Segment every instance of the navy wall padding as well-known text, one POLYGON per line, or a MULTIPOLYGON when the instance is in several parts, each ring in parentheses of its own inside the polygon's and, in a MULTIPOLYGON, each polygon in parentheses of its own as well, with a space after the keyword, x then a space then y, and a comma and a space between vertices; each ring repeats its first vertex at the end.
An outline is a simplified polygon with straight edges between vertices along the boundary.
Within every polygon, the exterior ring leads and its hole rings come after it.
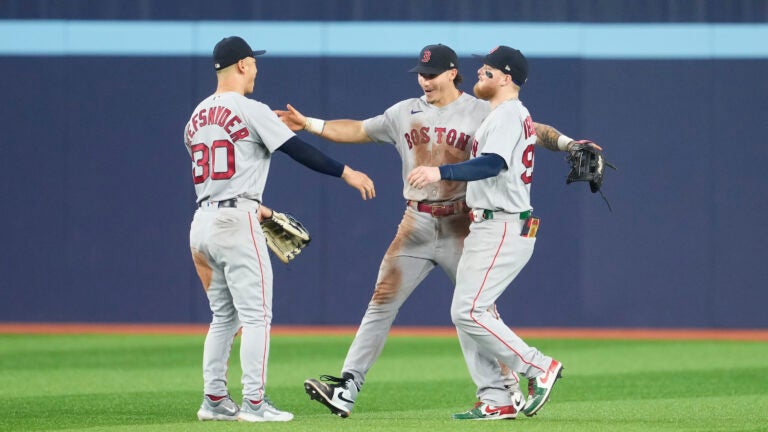
MULTIPOLYGON (((768 144, 768 59, 658 60, 530 58, 530 78, 520 95, 536 121, 549 124, 575 138, 589 138, 604 146, 606 157, 620 169, 607 172, 604 189, 613 211, 583 183, 566 186, 564 154, 537 148, 532 202, 542 223, 533 259, 498 302, 507 323, 514 326, 766 328, 768 211, 768 144)), ((3 246, 0 250, 0 321, 97 322, 207 322, 211 316, 189 254, 188 233, 195 203, 190 160, 182 142, 182 129, 195 104, 215 89, 215 78, 209 59, 200 57, 0 56, 4 102, 0 123, 3 246)), ((372 293, 380 260, 393 237, 404 209, 399 157, 391 145, 336 145, 304 133, 301 138, 367 174, 376 182, 377 199, 365 201, 342 181, 310 171, 279 152, 274 158, 264 197, 267 205, 299 216, 313 235, 313 243, 289 266, 273 259, 275 324, 358 324, 372 293)), ((309 116, 366 119, 402 99, 421 95, 414 75, 407 73, 420 47, 414 47, 414 58, 325 57, 321 58, 261 57, 254 97, 278 109, 290 102, 309 116)), ((4 2, 8 18, 147 19, 193 19, 159 1, 136 2, 124 16, 113 0, 87 11, 43 0, 4 2)), ((452 287, 447 277, 436 269, 405 304, 396 325, 448 325, 452 287)), ((719 21, 707 15, 713 4, 723 5, 723 20, 740 22, 765 11, 765 2, 741 2, 737 12, 725 6, 731 2, 649 2, 649 20, 657 15, 669 18, 698 4, 706 9, 684 15, 687 21, 719 21), (662 4, 681 5, 674 11, 665 13, 662 4)), ((462 57, 463 91, 471 91, 478 63, 462 57)), ((345 9, 335 19, 376 19, 364 1, 358 14, 345 9)), ((236 2, 192 3, 202 10, 216 3, 233 20, 236 2)), ((417 11, 392 13, 392 19, 424 19, 424 11, 417 11)), ((586 1, 571 12, 607 2, 586 1)), ((521 20, 537 20, 537 13, 522 13, 521 20)), ((278 20, 277 8, 264 6, 278 20)))
POLYGON ((148 0, 129 2, 118 0, 101 0, 97 2, 90 0, 4 0, 2 18, 16 19, 159 20, 209 20, 240 21, 263 20, 342 21, 510 21, 533 22, 736 22, 744 23, 768 21, 768 4, 763 0, 739 0, 717 1, 689 0, 636 0, 623 2, 607 0, 449 0, 424 1, 402 0, 286 0, 278 1, 224 0, 189 0, 181 1, 148 0))

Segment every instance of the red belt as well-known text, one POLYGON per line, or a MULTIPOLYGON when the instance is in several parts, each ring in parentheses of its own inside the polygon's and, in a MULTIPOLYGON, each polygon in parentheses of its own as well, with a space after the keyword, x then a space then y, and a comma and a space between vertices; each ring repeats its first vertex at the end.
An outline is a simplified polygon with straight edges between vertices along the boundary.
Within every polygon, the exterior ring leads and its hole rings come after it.
POLYGON ((449 216, 461 213, 466 213, 469 209, 464 200, 460 201, 445 203, 430 203, 419 202, 408 200, 406 204, 420 212, 428 213, 435 217, 440 217, 449 216))

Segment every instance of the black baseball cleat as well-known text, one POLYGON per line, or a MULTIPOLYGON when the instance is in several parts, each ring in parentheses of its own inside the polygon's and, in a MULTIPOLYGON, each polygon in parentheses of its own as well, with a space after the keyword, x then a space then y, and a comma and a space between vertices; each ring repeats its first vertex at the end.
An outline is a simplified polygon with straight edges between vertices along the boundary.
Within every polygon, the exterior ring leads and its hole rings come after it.
POLYGON ((304 383, 305 390, 312 400, 316 400, 329 408, 332 413, 343 418, 349 417, 359 390, 351 374, 345 372, 342 379, 328 375, 321 375, 320 379, 324 382, 314 379, 307 379, 304 383))

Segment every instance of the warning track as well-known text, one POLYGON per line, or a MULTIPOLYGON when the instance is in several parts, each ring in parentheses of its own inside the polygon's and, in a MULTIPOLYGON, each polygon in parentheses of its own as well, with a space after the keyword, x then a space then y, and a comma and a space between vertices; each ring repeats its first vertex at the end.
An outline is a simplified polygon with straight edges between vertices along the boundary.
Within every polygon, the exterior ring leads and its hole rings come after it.
MULTIPOLYGON (((515 332, 525 338, 587 339, 670 340, 731 340, 768 341, 768 329, 668 329, 624 328, 520 328, 514 327, 515 332)), ((208 326, 204 324, 132 324, 110 323, 0 323, 0 334, 157 334, 202 335, 206 333, 208 326)), ((272 335, 296 336, 319 335, 353 336, 358 328, 354 326, 305 326, 277 325, 272 327, 272 335)), ((394 336, 417 336, 456 337, 456 332, 453 327, 443 327, 397 326, 392 328, 390 334, 394 336)))

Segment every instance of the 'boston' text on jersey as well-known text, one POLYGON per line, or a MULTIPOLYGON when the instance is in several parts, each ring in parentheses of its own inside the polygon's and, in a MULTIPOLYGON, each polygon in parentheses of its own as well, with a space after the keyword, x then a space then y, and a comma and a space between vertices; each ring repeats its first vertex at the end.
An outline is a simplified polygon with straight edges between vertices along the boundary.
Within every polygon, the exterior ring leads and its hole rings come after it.
POLYGON ((464 151, 471 137, 463 132, 458 132, 454 129, 448 129, 445 127, 422 127, 419 129, 412 129, 409 133, 405 133, 404 137, 407 142, 409 150, 415 145, 426 144, 430 142, 430 129, 433 129, 437 144, 446 144, 464 151))

